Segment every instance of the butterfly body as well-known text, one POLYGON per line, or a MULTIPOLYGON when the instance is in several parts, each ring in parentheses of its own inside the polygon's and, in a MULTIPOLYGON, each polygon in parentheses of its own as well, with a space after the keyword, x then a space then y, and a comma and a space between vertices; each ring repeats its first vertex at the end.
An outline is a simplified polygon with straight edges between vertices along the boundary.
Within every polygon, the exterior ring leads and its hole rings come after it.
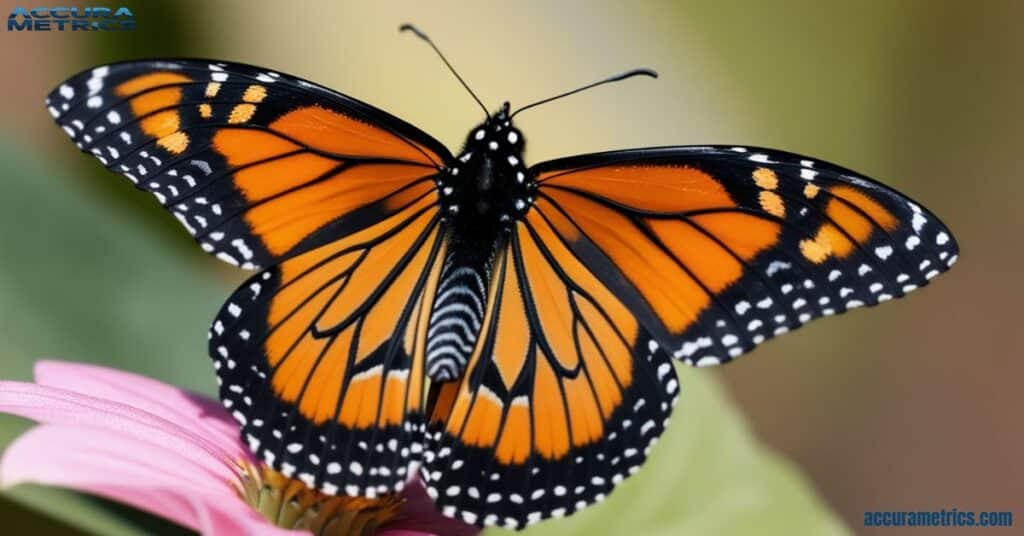
POLYGON ((594 153, 525 166, 523 137, 505 106, 472 131, 457 156, 423 131, 379 109, 306 80, 253 66, 216 61, 164 59, 120 63, 87 70, 63 82, 47 99, 49 113, 80 148, 157 198, 206 251, 235 266, 258 271, 230 296, 210 326, 209 349, 224 406, 233 414, 252 453, 269 466, 324 493, 373 496, 402 489, 415 471, 442 513, 471 523, 521 528, 544 518, 567 516, 603 499, 639 468, 666 425, 680 393, 672 361, 699 367, 727 363, 771 339, 819 318, 898 298, 926 285, 958 259, 958 247, 949 229, 919 202, 849 169, 788 152, 741 146, 676 146, 594 153))
POLYGON ((498 112, 470 131, 462 152, 448 163, 436 179, 444 230, 449 247, 428 330, 426 374, 434 381, 450 381, 459 378, 477 339, 487 302, 486 289, 491 278, 494 256, 513 228, 528 210, 534 199, 536 184, 523 161, 524 139, 521 132, 511 124, 507 102, 498 112))

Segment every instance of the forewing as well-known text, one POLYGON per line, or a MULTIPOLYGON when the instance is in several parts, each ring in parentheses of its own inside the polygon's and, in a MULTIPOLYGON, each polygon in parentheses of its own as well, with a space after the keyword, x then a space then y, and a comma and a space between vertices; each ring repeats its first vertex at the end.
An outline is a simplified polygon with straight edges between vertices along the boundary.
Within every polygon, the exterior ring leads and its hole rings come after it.
POLYGON ((541 164, 532 169, 540 185, 533 211, 554 224, 557 233, 628 306, 636 316, 675 357, 688 364, 713 365, 729 361, 770 338, 794 329, 814 319, 897 298, 923 286, 957 260, 958 248, 949 230, 930 212, 895 190, 835 165, 784 152, 743 147, 670 147, 580 156, 541 164))
POLYGON ((129 178, 138 188, 152 193, 196 239, 203 249, 225 261, 251 270, 296 255, 385 219, 410 199, 432 191, 431 176, 449 155, 442 145, 414 127, 376 108, 298 78, 242 64, 186 60, 158 60, 118 63, 87 70, 62 83, 47 99, 47 107, 58 123, 82 150, 95 156, 104 166, 129 178))

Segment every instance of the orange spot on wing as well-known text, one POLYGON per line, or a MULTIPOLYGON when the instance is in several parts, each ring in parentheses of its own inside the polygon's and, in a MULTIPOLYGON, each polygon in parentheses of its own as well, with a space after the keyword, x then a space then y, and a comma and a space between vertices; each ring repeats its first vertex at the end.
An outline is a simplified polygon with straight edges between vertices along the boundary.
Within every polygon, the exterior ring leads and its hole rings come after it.
POLYGON ((886 230, 892 230, 898 225, 899 221, 896 217, 878 202, 865 192, 851 186, 841 185, 830 188, 830 193, 845 200, 850 203, 856 206, 865 213, 876 223, 886 230))
POLYGON ((154 114, 141 120, 140 127, 147 135, 159 139, 158 145, 175 154, 179 154, 187 148, 188 138, 184 133, 178 132, 181 120, 177 109, 173 109, 180 104, 182 95, 181 87, 167 87, 138 94, 144 91, 170 84, 191 82, 190 78, 179 73, 165 72, 156 72, 136 77, 117 86, 114 91, 118 96, 125 97, 139 95, 130 99, 129 104, 135 117, 140 118, 148 114, 154 114))
POLYGON ((513 262, 507 265, 502 286, 502 294, 497 313, 497 324, 495 328, 493 353, 491 358, 506 388, 510 389, 516 381, 526 362, 530 330, 528 325, 522 292, 513 262))
POLYGON ((735 212, 721 212, 696 215, 689 219, 714 236, 744 260, 749 260, 762 251, 776 245, 782 224, 750 214, 735 212))
POLYGON ((269 125, 272 129, 287 135, 305 144, 323 151, 344 155, 368 157, 385 157, 432 165, 432 161, 410 143, 387 131, 349 116, 317 106, 308 106, 286 113, 269 125))
POLYGON ((759 193, 759 202, 762 209, 766 212, 780 218, 784 218, 786 213, 784 203, 781 197, 777 194, 766 190, 759 193))
MULTIPOLYGON (((458 435, 462 429, 466 422, 469 412, 472 395, 466 387, 465 380, 451 383, 459 386, 457 394, 451 407, 446 416, 446 429, 449 434, 458 435)), ((444 388, 441 393, 444 394, 444 388)))
POLYGON ((379 406, 382 380, 380 367, 379 365, 352 377, 343 401, 338 421, 350 428, 366 428, 375 422, 379 406))
POLYGON ((558 382, 553 371, 547 362, 539 360, 536 367, 533 394, 534 444, 537 452, 546 459, 557 459, 565 456, 570 447, 569 436, 569 426, 566 416, 564 404, 558 382))
POLYGON ((189 77, 180 73, 170 72, 153 72, 133 78, 118 85, 114 90, 115 94, 121 97, 127 97, 148 89, 160 86, 174 84, 186 83, 192 81, 189 77))
POLYGON ((246 103, 244 104, 238 104, 232 108, 228 120, 229 123, 234 124, 239 124, 244 123, 250 120, 254 114, 256 109, 255 105, 246 103))
POLYGON ((249 85, 246 89, 243 95, 243 101, 250 103, 259 103, 263 101, 267 94, 266 87, 259 85, 249 85))
POLYGON ((407 408, 412 408, 419 412, 425 402, 425 397, 423 381, 424 372, 423 367, 425 356, 421 345, 417 342, 417 348, 412 355, 412 365, 409 373, 410 377, 406 379, 407 385, 403 393, 405 404, 407 408))
POLYGON ((140 122, 140 128, 147 134, 155 138, 160 138, 171 135, 179 130, 180 122, 178 111, 169 110, 168 111, 160 112, 150 116, 140 122))
POLYGON ((210 104, 204 103, 197 106, 201 117, 208 120, 212 115, 212 108, 210 104))
MULTIPOLYGON (((403 423, 405 415, 405 409, 406 393, 408 385, 408 370, 393 370, 388 373, 384 394, 381 400, 381 412, 379 424, 386 425, 399 425, 403 423)), ((409 407, 418 408, 419 404, 417 403, 409 407)))
POLYGON ((500 399, 485 386, 481 386, 477 392, 465 426, 462 431, 462 440, 465 444, 482 447, 492 447, 495 443, 502 418, 503 405, 500 399))
POLYGON ((528 458, 531 448, 530 423, 530 406, 525 397, 520 397, 513 400, 508 410, 495 453, 497 460, 504 464, 521 464, 528 458))
POLYGON ((449 382, 441 385, 431 413, 431 422, 441 422, 449 420, 456 398, 459 394, 460 390, 461 382, 449 382))
POLYGON ((830 223, 824 223, 814 237, 814 242, 823 248, 840 258, 845 258, 853 251, 855 244, 848 239, 836 226, 830 223))
POLYGON ((773 190, 777 188, 778 184, 778 179, 776 174, 773 170, 759 166, 752 174, 754 180, 758 187, 768 190, 773 190))
POLYGON ((840 258, 845 258, 853 251, 855 244, 841 232, 839 227, 858 243, 865 243, 876 229, 876 224, 889 231, 898 225, 898 220, 880 204, 865 193, 851 186, 840 185, 829 189, 829 193, 835 196, 826 205, 825 212, 831 221, 822 225, 814 239, 817 244, 830 249, 831 253, 840 258))
POLYGON ((276 156, 299 149, 299 146, 272 134, 256 130, 233 128, 226 128, 217 131, 212 140, 215 149, 226 158, 230 166, 239 166, 276 156))
POLYGON ((301 414, 307 419, 316 424, 321 424, 335 418, 338 407, 338 399, 341 392, 342 382, 346 374, 348 351, 352 341, 353 330, 345 330, 331 345, 309 377, 308 384, 299 407, 301 414))
POLYGON ((181 131, 178 131, 161 138, 157 141, 157 145, 174 154, 182 154, 187 148, 189 141, 188 135, 181 131))
POLYGON ((873 228, 870 221, 854 209, 839 200, 833 199, 828 202, 826 209, 826 213, 833 222, 848 233, 858 242, 862 242, 868 238, 873 228))
MULTIPOLYGON (((831 221, 823 223, 813 238, 800 241, 801 253, 811 262, 820 263, 832 256, 842 259, 848 257, 854 250, 857 243, 866 243, 879 226, 885 230, 893 230, 899 223, 898 219, 884 207, 866 193, 852 186, 840 185, 827 189, 832 196, 825 207, 825 213, 831 221)), ((805 195, 809 195, 805 187, 805 195)))
POLYGON ((217 82, 211 82, 206 85, 204 95, 208 98, 213 98, 218 94, 221 87, 221 83, 217 82))
POLYGON ((172 108, 180 104, 182 92, 180 87, 170 87, 149 92, 130 99, 130 106, 135 117, 140 117, 146 114, 162 109, 172 108))
POLYGON ((601 167, 579 171, 573 171, 557 176, 558 172, 543 173, 538 179, 548 184, 574 188, 602 196, 615 202, 639 209, 660 212, 675 212, 736 206, 722 185, 706 172, 688 166, 644 165, 622 165, 601 167))
MULTIPOLYGON (((622 398, 621 390, 605 361, 606 357, 602 353, 602 349, 598 347, 588 331, 580 328, 579 335, 581 351, 586 362, 586 372, 590 377, 604 418, 607 419, 621 402, 622 398)), ((616 350, 621 346, 617 345, 609 349, 609 358, 613 361, 622 361, 622 357, 616 350)), ((632 356, 627 353, 626 360, 631 360, 632 356)), ((623 363, 628 367, 629 363, 623 363)))
POLYGON ((564 387, 567 406, 569 410, 569 421, 572 434, 573 446, 584 446, 597 440, 603 435, 603 422, 593 394, 585 377, 581 375, 574 378, 563 378, 562 383, 564 387))
POLYGON ((808 260, 816 264, 824 262, 832 252, 832 248, 830 242, 816 237, 814 240, 806 239, 802 240, 799 245, 802 255, 808 260))

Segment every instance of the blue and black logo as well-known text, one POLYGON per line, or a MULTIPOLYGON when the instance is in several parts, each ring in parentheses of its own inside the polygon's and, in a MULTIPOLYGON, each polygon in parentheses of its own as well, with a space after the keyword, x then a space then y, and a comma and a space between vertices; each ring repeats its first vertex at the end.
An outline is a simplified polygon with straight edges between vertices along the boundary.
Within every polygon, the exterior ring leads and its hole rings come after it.
POLYGON ((15 7, 8 16, 7 31, 31 31, 36 32, 59 31, 133 31, 136 27, 135 15, 126 7, 111 8, 105 7, 37 7, 33 8, 15 7))

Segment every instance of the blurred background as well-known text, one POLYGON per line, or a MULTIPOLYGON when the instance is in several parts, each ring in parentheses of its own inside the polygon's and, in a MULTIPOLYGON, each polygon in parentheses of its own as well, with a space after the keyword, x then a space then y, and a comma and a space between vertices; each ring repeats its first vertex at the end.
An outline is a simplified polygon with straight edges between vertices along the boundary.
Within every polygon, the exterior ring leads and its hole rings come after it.
MULTIPOLYGON (((203 254, 156 203, 76 149, 51 122, 41 100, 63 78, 98 63, 153 56, 193 56, 247 62, 311 79, 388 110, 457 149, 480 112, 425 44, 396 31, 400 22, 414 22, 429 32, 481 98, 493 108, 506 99, 523 104, 628 68, 650 66, 662 74, 658 81, 639 79, 592 91, 522 116, 530 163, 573 153, 655 145, 723 143, 777 147, 850 167, 899 189, 933 210, 955 232, 963 252, 955 269, 907 299, 816 322, 718 370, 682 371, 683 396, 669 431, 647 468, 604 504, 570 520, 541 525, 531 533, 760 534, 882 533, 862 526, 866 510, 1015 510, 1024 496, 1024 429, 1021 423, 1024 332, 1019 326, 1024 280, 1021 156, 1024 151, 1024 4, 1018 2, 880 1, 841 3, 789 0, 782 2, 390 2, 376 6, 343 2, 118 2, 135 12, 139 29, 133 33, 5 32, 0 37, 0 181, 0 378, 29 380, 33 361, 47 357, 96 362, 147 374, 206 393, 214 393, 204 336, 209 320, 243 274, 203 254)), ((109 503, 57 490, 21 485, 0 495, 0 522, 51 531, 114 534, 177 533, 182 529, 109 503)), ((0 417, 0 447, 26 428, 27 423, 0 417)), ((4 11, 32 4, 3 1, 4 11)))

